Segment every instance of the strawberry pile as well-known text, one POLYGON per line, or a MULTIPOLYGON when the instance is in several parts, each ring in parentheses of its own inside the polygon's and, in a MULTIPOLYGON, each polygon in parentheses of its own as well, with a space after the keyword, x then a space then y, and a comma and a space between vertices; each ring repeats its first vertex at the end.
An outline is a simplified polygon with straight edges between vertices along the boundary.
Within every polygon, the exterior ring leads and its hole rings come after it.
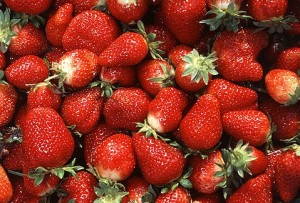
POLYGON ((275 202, 292 203, 300 202, 300 23, 300 0, 71 0, 2 0, 0 4, 0 39, 1 43, 0 60, 0 203, 192 203, 271 203, 275 202))

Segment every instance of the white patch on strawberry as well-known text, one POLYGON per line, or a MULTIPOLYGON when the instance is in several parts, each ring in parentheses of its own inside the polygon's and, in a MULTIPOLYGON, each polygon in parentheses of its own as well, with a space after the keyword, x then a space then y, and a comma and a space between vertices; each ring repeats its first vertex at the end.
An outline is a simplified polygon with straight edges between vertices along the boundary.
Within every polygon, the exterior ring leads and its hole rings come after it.
POLYGON ((112 170, 108 169, 105 169, 101 164, 97 166, 96 169, 98 173, 102 178, 106 178, 112 180, 118 181, 119 180, 123 180, 122 177, 121 172, 116 169, 112 170))
POLYGON ((118 3, 122 5, 127 8, 133 5, 136 6, 137 2, 136 4, 137 0, 118 0, 118 3))
POLYGON ((161 123, 160 123, 158 118, 160 117, 159 115, 153 116, 155 115, 148 114, 147 119, 148 124, 157 132, 160 133, 164 133, 163 127, 161 125, 161 123))
POLYGON ((65 57, 62 61, 61 60, 59 65, 62 71, 62 72, 66 73, 65 79, 64 82, 66 84, 71 84, 72 82, 72 76, 74 71, 75 71, 74 67, 72 67, 73 65, 73 59, 68 57, 66 59, 65 57))

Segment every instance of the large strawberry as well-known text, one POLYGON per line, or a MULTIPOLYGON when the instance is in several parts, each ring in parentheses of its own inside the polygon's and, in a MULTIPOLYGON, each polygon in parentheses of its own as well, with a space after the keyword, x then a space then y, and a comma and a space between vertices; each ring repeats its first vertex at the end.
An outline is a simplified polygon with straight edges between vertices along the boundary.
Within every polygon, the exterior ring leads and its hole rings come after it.
POLYGON ((167 193, 159 194, 155 202, 156 203, 190 203, 191 201, 190 193, 185 189, 183 187, 179 186, 173 190, 169 190, 167 193))
POLYGON ((13 189, 10 181, 2 165, 0 165, 0 202, 3 203, 9 203, 12 197, 13 193, 13 189))
POLYGON ((24 13, 29 14, 39 14, 45 12, 50 6, 52 1, 50 0, 28 0, 24 1, 14 0, 4 0, 5 3, 7 7, 16 12, 24 13))

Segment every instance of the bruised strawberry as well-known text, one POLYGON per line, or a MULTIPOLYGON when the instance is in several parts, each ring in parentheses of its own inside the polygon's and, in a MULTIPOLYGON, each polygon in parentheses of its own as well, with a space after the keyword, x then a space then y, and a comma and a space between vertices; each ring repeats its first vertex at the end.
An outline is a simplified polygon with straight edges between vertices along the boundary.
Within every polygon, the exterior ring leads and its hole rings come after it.
POLYGON ((128 203, 132 201, 134 201, 137 203, 142 203, 142 198, 148 191, 149 185, 142 177, 138 176, 131 176, 126 180, 125 185, 126 190, 128 193, 129 194, 122 199, 122 203, 128 203))
POLYGON ((11 199, 13 194, 13 190, 12 185, 2 165, 0 165, 0 202, 3 203, 9 203, 11 199))
POLYGON ((169 190, 168 192, 163 194, 159 194, 155 202, 156 203, 176 203, 180 202, 181 203, 190 203, 191 201, 190 193, 187 190, 180 186, 177 187, 177 188, 173 190, 169 190))

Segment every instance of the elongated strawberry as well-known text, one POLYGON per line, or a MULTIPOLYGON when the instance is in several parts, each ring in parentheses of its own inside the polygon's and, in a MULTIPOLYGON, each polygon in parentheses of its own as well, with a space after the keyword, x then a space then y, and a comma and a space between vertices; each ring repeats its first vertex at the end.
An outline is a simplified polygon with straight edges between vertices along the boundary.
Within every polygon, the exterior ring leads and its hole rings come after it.
POLYGON ((199 97, 197 101, 189 111, 183 118, 180 124, 179 128, 179 132, 182 140, 186 146, 192 149, 197 150, 207 150, 213 148, 220 140, 222 132, 222 127, 220 111, 220 105, 216 97, 210 94, 206 94, 199 97))
POLYGON ((149 185, 142 177, 138 176, 132 176, 128 178, 125 183, 126 191, 128 191, 128 195, 126 196, 122 199, 122 203, 127 203, 131 201, 134 201, 138 203, 142 203, 142 199, 144 195, 145 196, 148 191, 149 185))
POLYGON ((0 202, 6 203, 10 202, 11 199, 13 194, 13 189, 10 181, 2 165, 0 165, 0 202))
POLYGON ((49 8, 51 4, 51 0, 37 0, 39 1, 33 0, 20 1, 18 0, 6 0, 4 1, 7 7, 16 12, 24 13, 29 14, 39 14, 44 12, 49 8))
POLYGON ((276 63, 275 67, 281 69, 286 69, 295 72, 300 69, 300 48, 298 47, 291 47, 281 52, 278 57, 276 63))
POLYGON ((206 90, 206 93, 211 94, 217 97, 220 103, 220 109, 222 114, 227 112, 230 111, 246 109, 257 109, 257 101, 258 97, 257 93, 253 90, 249 88, 241 86, 240 86, 229 81, 224 79, 218 78, 219 79, 215 79, 211 80, 206 90))
POLYGON ((189 203, 191 202, 191 198, 189 192, 185 189, 182 187, 180 186, 173 190, 169 190, 167 193, 161 194, 159 194, 155 202, 158 203, 178 203, 176 202, 185 203, 189 203))
POLYGON ((177 149, 169 145, 163 141, 159 139, 155 139, 154 137, 148 137, 143 133, 135 133, 133 136, 133 146, 138 163, 140 169, 145 180, 151 184, 158 185, 164 185, 180 177, 182 173, 185 164, 185 160, 183 154, 177 149))

